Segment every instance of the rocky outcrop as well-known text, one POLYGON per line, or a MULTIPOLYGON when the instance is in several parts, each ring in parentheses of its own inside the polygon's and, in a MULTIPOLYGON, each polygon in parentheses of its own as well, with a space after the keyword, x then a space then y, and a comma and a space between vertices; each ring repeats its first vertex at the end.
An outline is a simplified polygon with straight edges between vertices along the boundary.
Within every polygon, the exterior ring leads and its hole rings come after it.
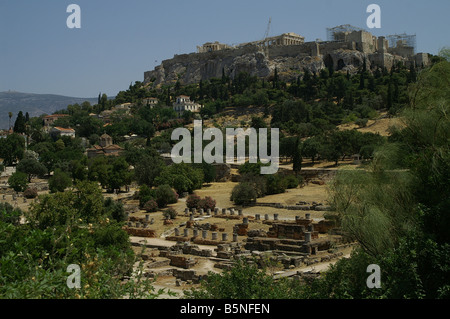
POLYGON ((322 55, 315 55, 312 46, 299 46, 279 47, 265 50, 257 46, 249 46, 236 49, 229 49, 211 52, 176 55, 171 59, 165 60, 153 70, 144 73, 144 83, 156 86, 163 84, 172 84, 179 80, 181 84, 190 84, 197 83, 201 80, 205 80, 222 77, 223 72, 233 78, 241 72, 246 72, 253 76, 257 76, 261 78, 267 78, 273 75, 276 68, 281 79, 287 81, 297 78, 306 69, 313 73, 317 73, 332 63, 335 69, 349 70, 352 74, 362 65, 365 57, 368 69, 371 63, 364 53, 354 50, 339 48, 327 51, 322 55))

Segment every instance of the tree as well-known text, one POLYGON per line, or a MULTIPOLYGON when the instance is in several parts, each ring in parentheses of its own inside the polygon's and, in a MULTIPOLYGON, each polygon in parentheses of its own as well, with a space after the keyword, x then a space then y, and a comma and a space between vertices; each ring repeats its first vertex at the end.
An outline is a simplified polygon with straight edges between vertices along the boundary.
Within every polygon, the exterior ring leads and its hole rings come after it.
POLYGON ((8 112, 9 120, 9 125, 8 129, 12 128, 11 127, 11 119, 13 115, 13 113, 12 112, 8 112))
POLYGON ((119 189, 123 186, 130 185, 132 178, 132 173, 129 168, 129 164, 126 161, 124 157, 118 157, 113 160, 111 165, 109 167, 106 185, 109 190, 119 189))
POLYGON ((302 163, 302 155, 301 150, 302 152, 301 146, 300 137, 297 137, 294 149, 293 162, 293 171, 297 174, 300 172, 302 163))
POLYGON ((238 258, 233 264, 230 269, 225 269, 221 274, 209 272, 207 278, 200 283, 200 287, 184 291, 185 297, 189 299, 284 299, 299 298, 298 285, 293 281, 283 279, 275 280, 272 275, 268 274, 266 266, 259 270, 258 265, 262 263, 257 259, 249 261, 243 258, 238 258))
POLYGON ((31 158, 24 158, 24 159, 20 161, 16 168, 17 170, 27 174, 28 176, 28 181, 30 184, 32 177, 37 176, 41 177, 47 174, 47 169, 43 164, 36 160, 31 158))
POLYGON ((64 190, 68 187, 72 185, 72 180, 69 175, 60 169, 56 169, 53 175, 49 180, 48 182, 50 191, 53 193, 60 192, 64 192, 64 190))
POLYGON ((168 204, 172 204, 177 202, 177 196, 176 194, 169 185, 165 184, 158 187, 155 193, 156 197, 156 201, 158 205, 158 207, 163 208, 167 206, 168 204))
POLYGON ((390 79, 388 84, 387 99, 387 108, 388 110, 392 109, 393 105, 393 92, 391 80, 390 79))
MULTIPOLYGON (((121 224, 110 218, 110 210, 104 206, 103 197, 97 185, 78 184, 76 190, 42 196, 39 203, 32 206, 25 214, 27 225, 19 225, 17 210, 13 211, 7 204, 4 210, 0 205, 0 233, 2 237, 0 244, 0 295, 7 299, 86 299, 155 298, 159 293, 154 293, 151 285, 153 280, 148 280, 139 274, 131 281, 124 283, 122 278, 132 274, 134 264, 138 261, 131 247, 128 235, 122 228, 121 224), (80 265, 82 273, 82 289, 70 289, 67 284, 67 266, 74 263, 80 265)), ((137 267, 142 270, 142 262, 137 267)))
POLYGON ((27 186, 28 182, 28 179, 27 174, 24 173, 19 171, 17 171, 11 175, 8 180, 8 182, 9 186, 13 188, 16 192, 21 192, 25 190, 27 186))
POLYGON ((195 189, 199 189, 202 187, 204 180, 204 174, 202 169, 192 165, 183 163, 179 164, 175 164, 165 167, 159 176, 155 180, 156 185, 162 185, 167 184, 175 188, 175 184, 178 187, 177 191, 187 192, 192 193, 195 189))
MULTIPOLYGON (((450 220, 448 212, 450 208, 450 128, 447 116, 449 109, 448 105, 450 74, 450 62, 441 62, 428 69, 421 72, 417 83, 410 86, 409 92, 410 102, 401 112, 403 124, 401 128, 394 131, 388 142, 374 153, 374 158, 367 171, 340 171, 331 186, 332 204, 338 213, 343 230, 359 241, 362 251, 357 255, 338 263, 339 267, 331 270, 325 281, 320 283, 319 288, 324 284, 330 287, 332 277, 335 283, 344 281, 344 285, 338 285, 342 295, 357 298, 362 295, 361 287, 346 280, 358 263, 359 257, 365 258, 364 264, 373 263, 381 265, 383 282, 382 289, 368 294, 384 298, 449 298, 450 286, 448 280, 449 272, 448 265, 450 261, 450 238, 448 231, 450 220)), ((334 291, 328 290, 327 295, 335 295, 334 291)))
POLYGON ((0 203, 0 223, 4 223, 16 225, 20 225, 20 220, 23 213, 20 208, 15 208, 11 205, 8 203, 0 203))
POLYGON ((24 137, 18 134, 14 133, 15 134, 8 135, 6 139, 0 139, 0 158, 3 158, 6 166, 11 166, 17 161, 22 159, 24 154, 25 145, 25 141, 24 137))
POLYGON ((275 68, 273 80, 273 89, 279 89, 279 81, 278 72, 277 68, 275 68))
POLYGON ((86 162, 86 160, 82 161, 83 160, 72 160, 69 165, 72 179, 74 180, 78 180, 82 181, 87 179, 88 173, 85 162, 86 162))
POLYGON ((279 175, 278 174, 275 174, 271 175, 267 175, 266 180, 266 194, 268 195, 284 193, 287 186, 286 180, 279 175))
POLYGON ((365 73, 361 73, 359 79, 360 80, 359 85, 359 90, 364 90, 365 86, 365 73))
POLYGON ((100 101, 101 106, 102 104, 102 109, 105 109, 108 99, 108 98, 106 94, 102 94, 100 101))
POLYGON ((143 185, 144 184, 152 186, 156 185, 155 184, 155 178, 159 176, 162 171, 164 167, 163 161, 159 155, 144 155, 136 162, 134 170, 136 179, 139 185, 143 185))
POLYGON ((115 201, 110 197, 109 197, 105 199, 104 203, 104 207, 107 215, 108 215, 112 218, 118 222, 123 222, 127 220, 127 217, 124 208, 123 204, 119 201, 115 201))
POLYGON ((320 147, 320 143, 316 137, 313 137, 306 140, 302 143, 302 154, 307 157, 310 157, 312 163, 314 166, 314 162, 319 153, 320 147))
POLYGON ((139 191, 139 207, 142 208, 143 208, 146 203, 150 200, 154 200, 155 197, 156 199, 155 191, 153 190, 148 186, 144 184, 140 186, 139 191))
POLYGON ((19 111, 18 115, 14 124, 14 132, 17 133, 25 133, 26 131, 26 121, 22 111, 19 111))
POLYGON ((210 183, 215 181, 217 174, 216 168, 214 165, 203 162, 201 166, 201 168, 203 172, 204 182, 209 184, 210 183))
POLYGON ((245 206, 255 202, 257 198, 257 193, 253 186, 249 183, 240 183, 233 188, 232 193, 230 199, 232 201, 237 205, 241 205, 245 206))
POLYGON ((261 128, 266 128, 267 126, 265 122, 262 117, 254 116, 253 116, 251 120, 251 127, 257 130, 259 130, 261 128))
POLYGON ((108 161, 108 158, 107 158, 103 156, 98 156, 100 157, 95 157, 89 162, 88 169, 88 176, 89 180, 94 181, 98 181, 104 187, 109 184, 108 183, 108 174, 111 168, 111 166, 108 161))

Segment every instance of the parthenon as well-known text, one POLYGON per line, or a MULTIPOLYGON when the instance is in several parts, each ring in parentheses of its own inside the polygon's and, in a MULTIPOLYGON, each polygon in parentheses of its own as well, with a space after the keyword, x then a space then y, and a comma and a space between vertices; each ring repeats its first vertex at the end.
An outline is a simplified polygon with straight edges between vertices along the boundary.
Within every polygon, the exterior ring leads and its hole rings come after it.
POLYGON ((217 41, 213 43, 209 42, 206 43, 201 46, 197 46, 198 53, 202 53, 206 52, 217 51, 227 49, 232 49, 239 48, 252 45, 256 45, 262 47, 276 46, 280 46, 299 45, 304 43, 305 38, 295 33, 289 32, 291 33, 284 33, 278 36, 270 37, 266 38, 262 40, 243 43, 232 46, 225 44, 217 42, 217 41))

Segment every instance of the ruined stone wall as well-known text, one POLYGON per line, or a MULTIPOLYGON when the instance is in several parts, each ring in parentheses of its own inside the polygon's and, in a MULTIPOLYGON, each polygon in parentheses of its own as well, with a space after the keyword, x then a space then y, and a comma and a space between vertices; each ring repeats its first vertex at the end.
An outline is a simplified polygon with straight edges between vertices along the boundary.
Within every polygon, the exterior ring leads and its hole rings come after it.
POLYGON ((388 48, 388 52, 392 54, 397 55, 404 57, 413 57, 414 55, 414 48, 412 47, 403 46, 405 47, 388 48))
POLYGON ((270 46, 268 49, 269 54, 269 58, 284 57, 294 57, 299 55, 300 54, 311 56, 313 55, 312 52, 313 46, 311 42, 309 43, 305 43, 300 45, 280 46, 270 46))
POLYGON ((319 44, 319 50, 320 54, 324 56, 331 53, 336 50, 340 49, 349 50, 356 50, 356 46, 354 42, 323 42, 319 44))

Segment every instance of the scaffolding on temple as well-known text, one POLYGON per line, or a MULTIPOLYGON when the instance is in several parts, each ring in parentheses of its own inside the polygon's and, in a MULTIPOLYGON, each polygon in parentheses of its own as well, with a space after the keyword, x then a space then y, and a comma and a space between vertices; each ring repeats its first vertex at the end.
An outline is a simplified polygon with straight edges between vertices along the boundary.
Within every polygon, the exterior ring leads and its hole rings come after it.
POLYGON ((414 51, 416 51, 416 35, 409 35, 405 33, 402 34, 398 34, 390 35, 386 36, 387 41, 388 39, 390 49, 391 48, 396 48, 399 44, 400 46, 413 47, 414 51))
POLYGON ((327 41, 340 41, 342 40, 338 38, 337 39, 336 34, 341 33, 350 33, 356 31, 364 31, 366 30, 347 24, 346 25, 342 25, 331 28, 327 28, 327 41))

